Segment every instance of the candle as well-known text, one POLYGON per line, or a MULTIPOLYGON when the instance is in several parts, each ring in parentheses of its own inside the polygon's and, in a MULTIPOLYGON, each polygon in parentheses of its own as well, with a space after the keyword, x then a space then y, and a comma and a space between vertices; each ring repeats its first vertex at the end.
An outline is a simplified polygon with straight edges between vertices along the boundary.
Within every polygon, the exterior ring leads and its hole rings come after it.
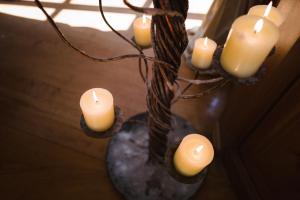
POLYGON ((114 112, 113 96, 112 95, 108 90, 100 88, 95 88, 87 91, 81 96, 80 101, 80 105, 85 121, 87 125, 90 129, 95 131, 100 132, 104 131, 110 128, 114 122, 115 115, 114 112))
POLYGON ((272 6, 272 1, 267 5, 269 6, 263 5, 258 5, 251 8, 250 9, 248 13, 248 15, 253 15, 262 17, 266 18, 271 21, 276 25, 279 27, 283 22, 284 21, 284 17, 281 12, 280 12, 278 8, 272 6))
POLYGON ((246 78, 256 73, 278 40, 279 38, 279 32, 278 28, 275 24, 270 21, 257 16, 244 15, 235 20, 232 26, 223 50, 221 56, 220 62, 225 71, 231 74, 240 78, 246 78))
POLYGON ((151 43, 151 20, 145 17, 147 16, 143 15, 143 17, 137 18, 134 22, 133 27, 134 31, 134 35, 136 43, 141 46, 149 46, 151 43))
POLYGON ((213 55, 216 49, 217 45, 214 41, 206 37, 204 38, 200 38, 195 41, 194 47, 192 55, 192 62, 193 66, 197 67, 201 69, 208 69, 211 64, 213 57, 213 55))
POLYGON ((174 158, 174 164, 177 171, 186 176, 193 176, 200 172, 202 170, 209 164, 212 162, 214 156, 214 152, 213 147, 210 141, 205 137, 199 134, 190 134, 183 138, 183 139, 175 153, 174 158))

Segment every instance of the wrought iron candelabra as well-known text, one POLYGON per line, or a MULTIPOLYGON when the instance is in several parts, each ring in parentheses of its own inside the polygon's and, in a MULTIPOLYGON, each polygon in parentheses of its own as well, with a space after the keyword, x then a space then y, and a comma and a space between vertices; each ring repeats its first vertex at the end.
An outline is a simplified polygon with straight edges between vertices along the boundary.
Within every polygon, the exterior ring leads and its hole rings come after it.
POLYGON ((137 50, 137 54, 130 54, 106 58, 101 58, 90 55, 75 46, 67 39, 44 9, 39 0, 34 1, 43 12, 52 26, 66 45, 88 58, 98 62, 106 62, 132 58, 139 59, 138 69, 142 79, 147 87, 147 112, 135 115, 122 124, 121 110, 116 108, 116 120, 112 128, 100 134, 89 129, 86 125, 83 116, 80 122, 83 131, 90 137, 98 138, 111 137, 107 152, 107 165, 109 174, 113 184, 122 194, 127 199, 188 199, 199 189, 207 173, 207 168, 196 176, 188 177, 182 175, 176 171, 173 165, 173 155, 183 137, 188 134, 196 131, 185 119, 172 113, 170 109, 173 103, 180 99, 198 98, 219 88, 230 82, 249 84, 255 83, 264 70, 264 67, 254 76, 244 79, 239 79, 230 75, 223 70, 219 62, 222 46, 218 47, 215 53, 212 65, 209 70, 215 72, 211 79, 198 79, 199 72, 196 71, 195 79, 190 79, 179 76, 178 72, 181 61, 181 57, 188 43, 187 33, 184 25, 188 9, 188 0, 153 0, 154 8, 147 8, 137 7, 124 0, 125 4, 134 11, 152 16, 151 31, 153 49, 155 57, 150 57, 145 55, 142 48, 133 41, 125 37, 111 26, 107 20, 103 11, 101 0, 99 0, 99 9, 103 19, 113 32, 137 50), (214 82, 213 86, 199 93, 191 95, 184 94, 192 85, 210 84, 214 82), (184 89, 180 87, 179 81, 189 83, 184 89), (152 73, 151 77, 149 71, 151 67, 152 73))

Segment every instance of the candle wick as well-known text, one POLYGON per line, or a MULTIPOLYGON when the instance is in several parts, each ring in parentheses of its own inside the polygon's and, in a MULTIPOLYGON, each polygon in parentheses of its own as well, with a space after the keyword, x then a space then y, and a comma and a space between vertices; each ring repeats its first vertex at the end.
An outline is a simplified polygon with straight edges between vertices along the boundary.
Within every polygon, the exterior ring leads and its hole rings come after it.
POLYGON ((142 23, 145 24, 146 22, 146 16, 144 14, 142 17, 142 23))
POLYGON ((261 31, 263 27, 263 23, 264 23, 263 19, 259 19, 256 23, 254 27, 254 32, 255 34, 261 31))
POLYGON ((199 145, 201 146, 198 146, 195 150, 196 153, 200 153, 204 147, 202 146, 204 145, 199 145))
POLYGON ((96 102, 94 103, 98 103, 99 102, 99 98, 97 96, 95 91, 93 90, 92 92, 94 101, 96 102))
POLYGON ((204 40, 204 45, 207 46, 208 44, 208 38, 206 36, 204 40))

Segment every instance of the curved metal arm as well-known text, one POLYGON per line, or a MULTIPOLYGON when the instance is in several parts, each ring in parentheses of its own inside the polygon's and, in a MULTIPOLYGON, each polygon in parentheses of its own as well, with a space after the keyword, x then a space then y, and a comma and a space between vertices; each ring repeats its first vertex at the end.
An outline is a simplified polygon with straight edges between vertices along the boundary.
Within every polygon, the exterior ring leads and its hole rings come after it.
POLYGON ((126 0, 123 0, 124 4, 128 6, 131 9, 137 12, 142 13, 153 16, 163 15, 172 16, 182 17, 183 19, 183 15, 180 13, 176 11, 160 9, 156 8, 150 8, 138 7, 131 4, 126 0))
POLYGON ((176 79, 182 81, 195 85, 208 84, 218 82, 224 79, 225 78, 221 77, 209 79, 202 80, 198 79, 188 79, 183 77, 179 77, 176 79))

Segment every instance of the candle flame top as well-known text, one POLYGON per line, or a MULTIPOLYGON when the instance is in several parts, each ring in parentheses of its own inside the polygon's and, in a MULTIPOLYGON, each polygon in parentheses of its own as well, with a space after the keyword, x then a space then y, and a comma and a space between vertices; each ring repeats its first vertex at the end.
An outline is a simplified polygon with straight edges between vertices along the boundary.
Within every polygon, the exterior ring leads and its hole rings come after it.
POLYGON ((142 19, 142 23, 145 24, 146 22, 146 15, 143 14, 142 19))
POLYGON ((256 23, 254 27, 254 32, 257 33, 261 31, 263 27, 264 22, 263 19, 259 19, 256 23))
POLYGON ((273 2, 271 0, 267 7, 265 11, 263 16, 266 17, 270 14, 272 7, 273 2))
POLYGON ((204 40, 204 45, 207 46, 208 44, 208 38, 206 36, 204 40))
POLYGON ((93 89, 92 93, 94 101, 97 103, 99 102, 99 98, 97 96, 95 91, 93 89))
POLYGON ((198 146, 195 150, 195 153, 198 154, 203 150, 204 146, 202 145, 198 146))

